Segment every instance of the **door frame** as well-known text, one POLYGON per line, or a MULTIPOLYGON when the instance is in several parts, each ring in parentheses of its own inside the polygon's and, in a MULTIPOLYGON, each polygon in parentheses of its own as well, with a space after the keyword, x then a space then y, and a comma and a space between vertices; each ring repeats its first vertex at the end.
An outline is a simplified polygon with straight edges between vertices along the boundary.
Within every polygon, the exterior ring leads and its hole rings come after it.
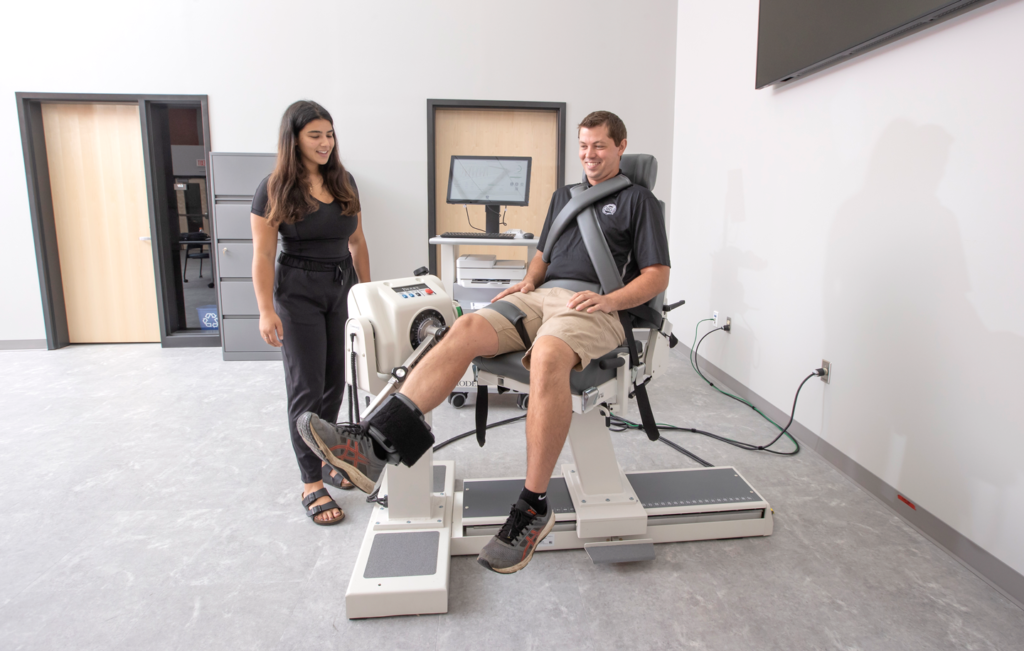
MULTIPOLYGON (((556 189, 564 185, 566 141, 566 102, 476 100, 428 99, 426 101, 427 115, 427 170, 428 174, 427 191, 428 238, 433 237, 436 229, 436 202, 435 136, 435 114, 438 109, 461 109, 524 110, 555 112, 557 124, 557 173, 556 189)), ((437 274, 437 247, 428 243, 428 257, 430 274, 437 274)))
MULTIPOLYGON (((154 274, 162 347, 220 347, 220 332, 173 332, 169 307, 176 298, 167 292, 170 253, 159 225, 157 203, 159 192, 156 186, 155 133, 150 117, 152 105, 199 104, 201 113, 206 165, 206 186, 210 188, 209 155, 211 151, 208 95, 169 95, 46 93, 17 92, 16 97, 22 141, 31 219, 48 350, 58 349, 70 345, 69 333, 60 266, 41 107, 42 103, 103 103, 138 104, 145 168, 146 187, 153 252, 154 274)), ((211 254, 211 267, 216 263, 211 254)))

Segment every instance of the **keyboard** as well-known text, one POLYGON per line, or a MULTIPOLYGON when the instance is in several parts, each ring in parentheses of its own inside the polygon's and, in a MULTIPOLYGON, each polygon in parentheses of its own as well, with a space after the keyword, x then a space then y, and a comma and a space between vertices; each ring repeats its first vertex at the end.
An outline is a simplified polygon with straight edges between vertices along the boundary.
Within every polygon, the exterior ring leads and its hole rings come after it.
POLYGON ((441 234, 440 237, 447 238, 463 238, 486 239, 515 239, 515 234, 511 233, 487 233, 478 231, 476 232, 446 232, 441 234))

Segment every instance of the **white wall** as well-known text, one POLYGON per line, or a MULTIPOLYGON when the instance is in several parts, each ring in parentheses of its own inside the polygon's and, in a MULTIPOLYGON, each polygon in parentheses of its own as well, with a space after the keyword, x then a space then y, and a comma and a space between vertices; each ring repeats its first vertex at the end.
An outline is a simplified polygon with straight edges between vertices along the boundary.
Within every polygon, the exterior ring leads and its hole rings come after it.
POLYGON ((1018 403, 1024 360, 1024 88, 1019 62, 1024 62, 1024 2, 1003 0, 780 90, 754 90, 758 1, 712 2, 681 0, 678 17, 672 229, 674 267, 670 299, 689 299, 680 331, 691 333, 697 320, 716 310, 733 318, 734 332, 710 336, 700 350, 709 360, 788 413, 797 383, 826 357, 835 365, 830 387, 813 380, 802 393, 797 420, 1019 572, 1024 572, 1024 417, 1018 403))
POLYGON ((0 228, 6 237, 0 262, 0 300, 6 317, 0 320, 0 340, 45 339, 14 92, 209 94, 213 151, 274 152, 279 119, 287 105, 299 98, 312 98, 327 107, 335 117, 340 153, 359 183, 374 278, 401 276, 427 261, 426 98, 561 101, 567 102, 567 180, 580 178, 574 127, 589 111, 603 109, 618 113, 628 126, 630 151, 655 154, 661 165, 660 197, 670 199, 675 51, 676 1, 668 0, 622 3, 609 0, 497 3, 463 0, 429 1, 213 2, 153 3, 102 1, 98 3, 62 2, 17 3, 5 9, 0 61, 4 61, 0 108, 0 228))

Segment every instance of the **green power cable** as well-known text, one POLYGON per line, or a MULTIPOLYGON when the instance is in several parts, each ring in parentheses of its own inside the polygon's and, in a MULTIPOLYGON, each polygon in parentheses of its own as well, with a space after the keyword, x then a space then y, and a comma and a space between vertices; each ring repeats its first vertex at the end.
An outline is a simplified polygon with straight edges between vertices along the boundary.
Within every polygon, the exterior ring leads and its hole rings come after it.
MULTIPOLYGON (((695 327, 695 333, 693 342, 690 348, 690 358, 691 366, 699 376, 713 388, 720 393, 741 403, 749 407, 770 423, 781 432, 783 428, 750 402, 738 396, 723 390, 710 381, 700 370, 695 360, 696 353, 696 349, 698 345, 697 339, 700 324, 707 321, 713 321, 713 318, 709 318, 698 321, 695 327)), ((800 446, 796 439, 788 431, 784 434, 796 447, 794 454, 799 452, 800 446)), ((705 337, 715 331, 711 330, 705 337)), ((721 330, 721 327, 715 330, 721 330)))

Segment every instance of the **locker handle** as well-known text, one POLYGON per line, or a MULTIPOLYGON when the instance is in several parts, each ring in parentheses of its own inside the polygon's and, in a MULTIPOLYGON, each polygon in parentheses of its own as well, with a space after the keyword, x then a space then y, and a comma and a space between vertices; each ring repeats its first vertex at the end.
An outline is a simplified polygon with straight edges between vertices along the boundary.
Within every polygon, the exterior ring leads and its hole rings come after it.
POLYGON ((146 242, 151 241, 151 236, 140 236, 138 240, 146 242))

